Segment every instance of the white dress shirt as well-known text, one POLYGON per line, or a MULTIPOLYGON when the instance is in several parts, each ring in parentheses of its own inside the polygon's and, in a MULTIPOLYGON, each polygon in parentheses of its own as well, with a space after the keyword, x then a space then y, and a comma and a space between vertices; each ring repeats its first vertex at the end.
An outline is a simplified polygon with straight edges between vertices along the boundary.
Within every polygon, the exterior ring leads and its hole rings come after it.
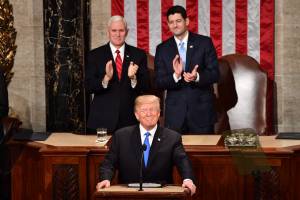
MULTIPOLYGON (((180 46, 178 45, 182 42, 184 42, 184 47, 186 50, 187 53, 188 45, 187 47, 188 41, 189 32, 187 32, 186 36, 181 40, 179 40, 175 35, 174 38, 179 52, 179 50, 180 46)), ((174 71, 173 76, 173 78, 176 83, 180 80, 182 79, 182 77, 181 75, 178 79, 176 76, 174 71)), ((197 77, 195 81, 195 82, 199 82, 200 77, 198 71, 197 73, 197 77)))
POLYGON ((150 133, 149 138, 148 136, 150 147, 152 144, 155 133, 157 129, 157 124, 153 129, 149 130, 146 130, 141 124, 139 125, 141 138, 141 143, 144 144, 145 137, 146 137, 145 133, 148 132, 150 133))
POLYGON ((110 47, 114 60, 116 60, 116 56, 117 56, 116 50, 119 50, 120 52, 120 54, 122 62, 123 64, 125 49, 125 44, 124 44, 118 49, 113 45, 110 43, 109 42, 110 47))
MULTIPOLYGON (((118 49, 110 42, 110 44, 109 42, 110 48, 113 56, 114 62, 116 59, 117 55, 116 50, 120 50, 119 51, 121 52, 119 53, 123 64, 124 59, 125 49, 125 43, 118 49)), ((131 79, 131 87, 134 88, 135 88, 137 84, 137 80, 135 79, 131 79)), ((104 82, 102 79, 102 84, 103 88, 105 88, 106 89, 108 85, 108 82, 104 82)), ((114 73, 116 73, 115 71, 114 73)))

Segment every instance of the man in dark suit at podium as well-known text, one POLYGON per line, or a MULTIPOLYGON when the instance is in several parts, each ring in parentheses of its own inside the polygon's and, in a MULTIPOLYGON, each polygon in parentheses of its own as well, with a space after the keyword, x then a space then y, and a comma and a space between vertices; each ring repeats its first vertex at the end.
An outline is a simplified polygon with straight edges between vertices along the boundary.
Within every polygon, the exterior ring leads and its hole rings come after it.
POLYGON ((140 170, 142 154, 144 161, 142 164, 143 168, 143 182, 160 183, 173 183, 172 174, 174 165, 176 166, 183 180, 182 187, 188 188, 192 195, 195 193, 196 187, 193 182, 194 178, 192 167, 188 157, 183 147, 181 135, 173 130, 161 127, 157 124, 160 114, 160 103, 159 98, 153 95, 146 95, 140 96, 135 100, 135 115, 140 124, 123 128, 116 131, 112 138, 112 143, 108 152, 100 168, 100 181, 95 188, 98 190, 106 187, 110 187, 110 182, 114 175, 115 170, 118 170, 118 179, 119 183, 135 183, 140 181, 140 170))
POLYGON ((89 115, 87 123, 88 128, 94 129, 103 127, 108 129, 108 132, 112 132, 119 128, 136 124, 137 122, 135 118, 133 109, 135 98, 149 89, 149 78, 147 64, 147 58, 146 53, 142 50, 124 43, 128 32, 126 20, 121 16, 113 16, 109 19, 107 30, 109 41, 108 43, 89 52, 85 79, 87 91, 95 95, 91 103, 89 115))

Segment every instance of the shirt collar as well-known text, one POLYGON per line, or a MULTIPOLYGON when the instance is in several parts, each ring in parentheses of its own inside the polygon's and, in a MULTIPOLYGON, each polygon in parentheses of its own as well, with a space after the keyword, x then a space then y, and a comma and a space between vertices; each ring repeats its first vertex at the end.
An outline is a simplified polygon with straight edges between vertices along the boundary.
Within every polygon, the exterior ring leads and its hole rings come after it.
MULTIPOLYGON (((116 53, 115 52, 117 49, 110 41, 109 43, 110 47, 113 55, 114 55, 115 58, 116 54, 115 56, 116 53)), ((120 54, 122 58, 124 57, 123 54, 124 56, 125 46, 125 42, 118 50, 120 51, 120 54)))
POLYGON ((148 132, 150 133, 153 138, 154 136, 154 135, 157 129, 157 123, 154 128, 150 130, 146 130, 140 123, 139 125, 140 130, 141 138, 143 138, 145 133, 148 132))
POLYGON ((181 40, 179 40, 175 35, 174 38, 176 42, 176 43, 178 47, 180 42, 184 42, 185 46, 187 46, 188 39, 189 33, 189 32, 188 30, 187 33, 185 37, 181 40))

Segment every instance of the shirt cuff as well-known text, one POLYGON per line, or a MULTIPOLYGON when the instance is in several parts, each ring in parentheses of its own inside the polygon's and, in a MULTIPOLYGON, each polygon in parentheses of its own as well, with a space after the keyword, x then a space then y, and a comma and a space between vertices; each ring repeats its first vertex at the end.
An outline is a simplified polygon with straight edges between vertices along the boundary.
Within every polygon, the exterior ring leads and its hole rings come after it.
POLYGON ((108 82, 105 82, 103 78, 102 82, 102 86, 105 90, 108 86, 108 82))
POLYGON ((200 76, 198 72, 197 73, 197 77, 195 81, 195 82, 199 82, 200 78, 200 76))
POLYGON ((130 79, 131 81, 131 87, 134 88, 136 87, 137 83, 137 79, 135 77, 134 79, 130 79))
POLYGON ((178 79, 175 74, 174 72, 173 74, 173 78, 176 83, 180 80, 182 79, 181 75, 178 79))
POLYGON ((184 179, 183 182, 188 181, 192 181, 193 183, 192 179, 184 179))

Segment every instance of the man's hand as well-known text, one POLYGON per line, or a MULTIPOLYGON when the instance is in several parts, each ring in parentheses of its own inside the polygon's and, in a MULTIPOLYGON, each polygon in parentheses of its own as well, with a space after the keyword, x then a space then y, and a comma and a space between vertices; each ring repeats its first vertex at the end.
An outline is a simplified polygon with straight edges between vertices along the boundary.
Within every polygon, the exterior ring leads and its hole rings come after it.
POLYGON ((197 78, 197 70, 199 66, 197 65, 195 65, 195 66, 191 73, 188 72, 184 72, 183 76, 185 81, 187 82, 191 82, 196 80, 197 78))
POLYGON ((103 80, 104 82, 108 83, 108 81, 112 79, 113 75, 113 69, 112 60, 109 60, 106 64, 105 73, 106 73, 103 80))
POLYGON ((182 186, 183 188, 187 188, 188 189, 191 196, 195 194, 196 190, 196 186, 194 185, 193 181, 188 179, 189 180, 184 180, 182 186))
POLYGON ((139 67, 139 66, 135 64, 131 61, 128 69, 128 77, 131 79, 135 79, 136 78, 136 74, 139 67))
POLYGON ((180 77, 183 70, 183 62, 181 58, 180 59, 179 55, 176 55, 173 60, 173 69, 176 76, 178 78, 180 77))
POLYGON ((107 188, 110 187, 110 181, 108 180, 104 180, 102 181, 98 183, 97 182, 96 189, 98 191, 103 188, 107 188))

